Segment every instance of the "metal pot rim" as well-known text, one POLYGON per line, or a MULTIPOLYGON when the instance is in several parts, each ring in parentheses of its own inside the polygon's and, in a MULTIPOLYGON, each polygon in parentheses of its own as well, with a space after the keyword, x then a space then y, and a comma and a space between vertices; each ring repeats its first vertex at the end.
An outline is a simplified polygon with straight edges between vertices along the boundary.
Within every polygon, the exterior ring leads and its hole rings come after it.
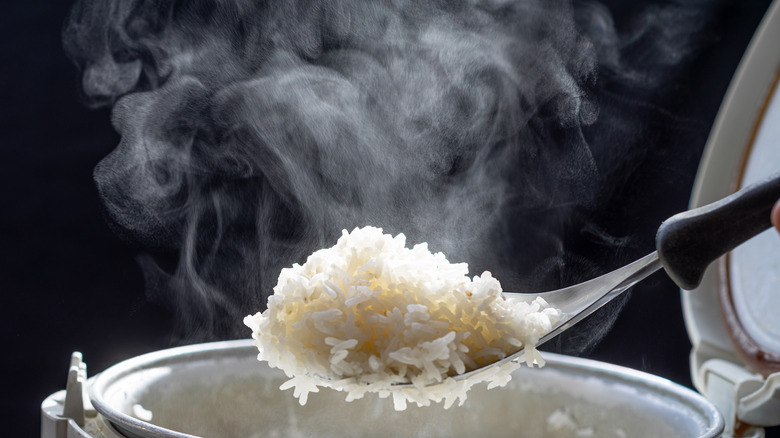
MULTIPOLYGON (((257 352, 250 339, 197 344, 156 351, 135 357, 113 365, 93 378, 89 389, 90 399, 96 410, 101 414, 117 429, 128 437, 147 438, 200 438, 200 437, 164 428, 138 419, 112 406, 105 396, 122 379, 147 369, 172 365, 179 365, 212 359, 224 359, 253 357, 257 352)), ((720 436, 724 428, 724 419, 711 403, 699 393, 661 377, 624 367, 597 361, 545 352, 546 365, 563 373, 585 375, 610 381, 615 381, 675 400, 681 404, 690 407, 693 413, 703 420, 703 432, 699 437, 708 438, 720 436)))

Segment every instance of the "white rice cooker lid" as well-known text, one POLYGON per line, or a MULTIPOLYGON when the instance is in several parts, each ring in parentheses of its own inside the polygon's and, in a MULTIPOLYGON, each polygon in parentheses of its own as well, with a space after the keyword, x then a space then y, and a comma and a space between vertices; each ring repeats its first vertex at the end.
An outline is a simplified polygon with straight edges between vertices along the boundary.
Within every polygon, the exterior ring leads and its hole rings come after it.
MULTIPOLYGON (((721 410, 729 427, 736 431, 746 425, 773 426, 780 424, 780 302, 780 236, 775 230, 768 230, 739 247, 710 267, 701 284, 696 290, 682 292, 684 316, 693 348, 691 356, 692 377, 696 388, 721 410)), ((716 119, 695 181, 691 204, 693 208, 713 202, 780 170, 780 51, 777 44, 780 39, 780 2, 773 2, 741 62, 716 119)))

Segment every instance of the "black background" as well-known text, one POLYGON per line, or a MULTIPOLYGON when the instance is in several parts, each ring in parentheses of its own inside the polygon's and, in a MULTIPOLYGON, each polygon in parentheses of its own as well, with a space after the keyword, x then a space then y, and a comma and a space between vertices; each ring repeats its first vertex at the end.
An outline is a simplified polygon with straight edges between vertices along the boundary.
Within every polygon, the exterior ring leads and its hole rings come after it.
MULTIPOLYGON (((142 275, 134 260, 139 251, 116 238, 106 225, 91 174, 95 164, 119 142, 110 124, 108 110, 88 111, 78 100, 78 74, 62 52, 60 32, 69 7, 68 2, 30 1, 4 6, 0 26, 3 61, 0 65, 0 183, 0 290, 3 295, 2 311, 3 359, 2 436, 30 437, 39 435, 40 402, 48 395, 64 387, 70 352, 83 351, 91 375, 121 360, 171 345, 169 313, 145 300, 142 275)), ((732 75, 769 2, 761 0, 721 6, 714 33, 717 37, 681 75, 685 99, 673 110, 690 122, 690 143, 683 155, 694 159, 655 158, 664 165, 674 167, 681 183, 661 203, 646 206, 654 212, 673 212, 685 209, 700 152, 732 75)), ((691 387, 687 358, 691 347, 684 329, 677 288, 662 274, 657 274, 636 288, 612 331, 588 357, 641 370, 691 387)), ((615 1, 612 9, 617 22, 644 8, 644 3, 615 1)), ((642 184, 653 185, 652 176, 648 175, 642 184)), ((780 436, 775 428, 767 436, 780 436)))

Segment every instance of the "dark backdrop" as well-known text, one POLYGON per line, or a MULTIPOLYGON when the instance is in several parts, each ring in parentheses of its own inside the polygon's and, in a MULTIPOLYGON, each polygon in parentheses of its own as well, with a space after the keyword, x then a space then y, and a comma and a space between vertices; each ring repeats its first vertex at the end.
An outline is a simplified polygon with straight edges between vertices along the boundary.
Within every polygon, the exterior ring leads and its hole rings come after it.
MULTIPOLYGON (((38 436, 41 401, 52 392, 64 388, 69 354, 75 350, 83 351, 91 375, 123 359, 169 346, 171 329, 167 311, 146 301, 141 273, 134 260, 139 251, 115 237, 105 223, 91 174, 95 164, 119 142, 110 124, 108 111, 87 111, 78 99, 78 75, 61 50, 60 29, 70 6, 67 2, 36 1, 5 5, 0 24, 3 61, 0 65, 0 225, 0 289, 3 295, 2 315, 4 396, 2 400, 3 436, 38 436)), ((679 77, 685 99, 674 104, 673 112, 688 123, 685 159, 658 155, 656 165, 673 166, 680 182, 661 204, 647 205, 648 211, 674 212, 685 209, 698 159, 719 105, 744 50, 769 1, 734 2, 720 11, 712 31, 715 38, 679 77)), ((611 332, 588 357, 645 371, 691 387, 688 366, 689 345, 679 304, 679 290, 662 274, 657 274, 636 289, 611 332)), ((643 7, 643 3, 614 1, 611 7, 617 23, 643 7)), ((639 179, 640 186, 655 184, 651 172, 639 179)), ((775 429, 769 436, 780 436, 775 429)))

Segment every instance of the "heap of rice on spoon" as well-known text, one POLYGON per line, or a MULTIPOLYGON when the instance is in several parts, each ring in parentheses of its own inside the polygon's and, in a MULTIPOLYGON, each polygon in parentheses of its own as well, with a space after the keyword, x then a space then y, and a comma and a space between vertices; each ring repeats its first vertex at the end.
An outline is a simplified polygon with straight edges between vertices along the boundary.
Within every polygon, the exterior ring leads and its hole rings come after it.
POLYGON ((489 387, 504 386, 511 378, 510 373, 520 365, 514 362, 488 368, 466 379, 456 381, 452 377, 501 359, 524 347, 526 364, 541 366, 545 363, 534 345, 560 320, 560 313, 540 298, 528 303, 503 299, 500 283, 487 272, 469 279, 467 263, 449 263, 442 253, 431 253, 425 242, 408 249, 403 233, 394 237, 373 226, 343 232, 334 247, 315 251, 303 264, 282 270, 266 310, 244 318, 259 350, 258 359, 284 371, 290 379, 280 389, 292 388, 301 405, 305 404, 309 393, 327 387, 347 392, 346 401, 362 398, 367 392, 377 392, 381 398, 393 395, 395 410, 405 410, 408 400, 424 407, 439 401, 448 409, 456 400, 463 404, 470 386, 488 380, 489 387), (398 387, 393 385, 410 382, 411 386, 398 387))

